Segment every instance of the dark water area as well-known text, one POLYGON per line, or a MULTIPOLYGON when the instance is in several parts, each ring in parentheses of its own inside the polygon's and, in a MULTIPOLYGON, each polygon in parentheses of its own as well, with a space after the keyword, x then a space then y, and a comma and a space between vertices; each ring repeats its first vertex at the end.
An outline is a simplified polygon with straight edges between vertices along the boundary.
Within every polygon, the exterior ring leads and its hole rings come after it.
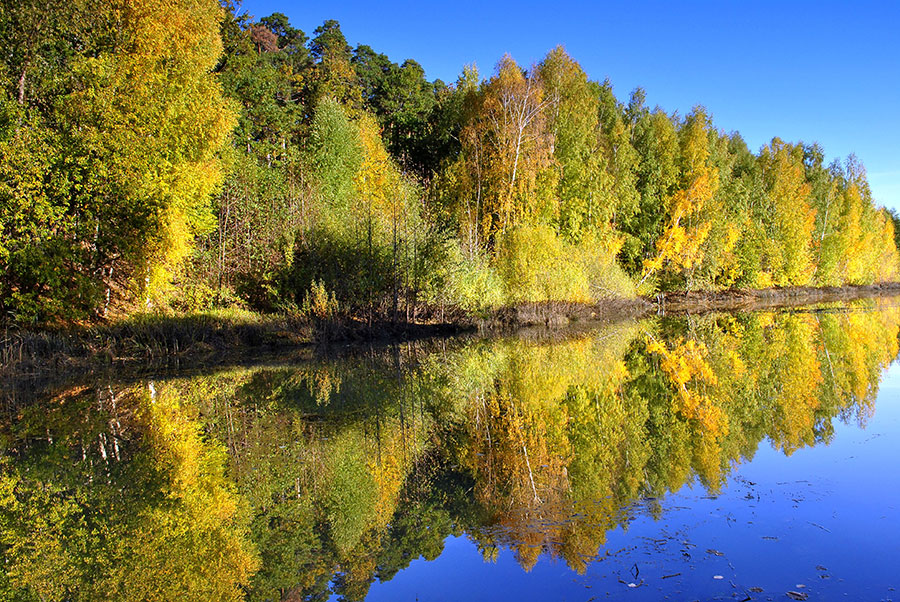
POLYGON ((531 332, 517 337, 419 342, 347 353, 302 363, 226 369, 191 375, 106 376, 30 396, 5 392, 0 433, 0 600, 720 600, 888 600, 899 596, 896 563, 900 533, 900 481, 894 467, 900 446, 900 368, 897 364, 900 304, 893 298, 785 311, 646 319, 571 331, 531 332))

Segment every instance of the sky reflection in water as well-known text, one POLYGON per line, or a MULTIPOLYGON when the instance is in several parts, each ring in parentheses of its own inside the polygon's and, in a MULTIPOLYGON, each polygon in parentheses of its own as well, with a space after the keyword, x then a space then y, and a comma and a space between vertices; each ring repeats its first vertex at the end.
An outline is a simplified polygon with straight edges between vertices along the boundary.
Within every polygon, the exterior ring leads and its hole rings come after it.
POLYGON ((639 510, 626 529, 619 527, 608 533, 607 543, 583 576, 573 572, 562 562, 542 558, 529 573, 524 573, 510 550, 502 551, 495 564, 485 564, 474 544, 465 537, 448 537, 442 557, 432 562, 419 558, 391 581, 373 584, 368 600, 582 600, 623 599, 634 600, 683 599, 787 599, 786 591, 806 593, 813 599, 855 599, 884 600, 897 599, 895 562, 900 528, 900 484, 887 459, 897 456, 900 426, 900 366, 893 364, 884 376, 875 416, 866 427, 838 424, 833 443, 800 450, 789 457, 763 442, 753 460, 736 468, 721 496, 712 497, 700 486, 688 486, 664 498, 662 516, 658 520, 639 510))

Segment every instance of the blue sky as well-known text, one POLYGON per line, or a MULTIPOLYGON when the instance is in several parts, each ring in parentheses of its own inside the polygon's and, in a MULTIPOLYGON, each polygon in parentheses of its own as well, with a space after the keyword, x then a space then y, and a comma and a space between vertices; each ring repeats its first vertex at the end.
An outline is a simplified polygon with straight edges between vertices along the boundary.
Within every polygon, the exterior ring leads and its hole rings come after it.
POLYGON ((241 9, 259 18, 280 11, 308 35, 327 18, 338 19, 350 45, 367 44, 398 62, 412 57, 424 67, 428 77, 453 82, 465 64, 475 63, 484 77, 490 74, 499 58, 507 51, 524 67, 538 61, 552 48, 561 43, 594 80, 610 79, 619 98, 625 100, 636 85, 646 88, 648 104, 684 114, 698 103, 708 108, 720 130, 740 132, 754 151, 775 136, 790 141, 820 142, 829 160, 855 153, 865 166, 877 203, 900 209, 900 0, 869 2, 802 1, 758 2, 723 0, 716 2, 500 2, 461 0, 452 3, 397 0, 298 2, 291 0, 244 0, 241 9))

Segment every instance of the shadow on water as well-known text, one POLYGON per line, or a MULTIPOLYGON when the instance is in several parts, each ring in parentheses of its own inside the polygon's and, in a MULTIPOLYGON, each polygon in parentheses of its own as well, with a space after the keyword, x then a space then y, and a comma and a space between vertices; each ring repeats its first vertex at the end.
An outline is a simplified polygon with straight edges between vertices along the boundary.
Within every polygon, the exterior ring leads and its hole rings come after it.
POLYGON ((688 485, 717 496, 738 464, 751 460, 764 440, 785 455, 832 440, 837 422, 865 423, 872 415, 881 375, 897 354, 900 307, 872 300, 842 310, 704 315, 630 321, 567 335, 407 344, 282 365, 254 366, 162 378, 145 375, 121 381, 109 377, 8 404, 0 430, 4 451, 0 463, 0 543, 5 561, 0 579, 0 598, 30 600, 324 600, 334 595, 362 601, 375 581, 387 582, 418 558, 439 558, 449 536, 466 536, 488 562, 507 549, 526 572, 542 558, 557 558, 577 575, 606 554, 607 537, 638 513, 660 517, 662 500, 688 485))

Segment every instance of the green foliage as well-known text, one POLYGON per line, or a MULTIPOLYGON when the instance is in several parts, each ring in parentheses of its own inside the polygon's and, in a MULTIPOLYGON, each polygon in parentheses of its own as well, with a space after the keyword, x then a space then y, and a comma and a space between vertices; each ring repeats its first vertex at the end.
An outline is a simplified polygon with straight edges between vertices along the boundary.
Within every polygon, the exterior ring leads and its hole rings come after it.
POLYGON ((590 301, 590 294, 586 276, 576 263, 570 260, 570 253, 565 244, 551 228, 545 226, 527 227, 523 226, 509 231, 500 243, 501 248, 497 260, 498 270, 509 292, 509 300, 514 302, 553 301, 559 300, 590 301))
POLYGON ((306 160, 324 203, 338 209, 343 209, 354 199, 355 191, 353 179, 363 162, 363 150, 360 143, 358 129, 350 121, 343 107, 336 101, 330 98, 325 98, 317 105, 306 150, 307 156, 306 160))
POLYGON ((503 305, 506 300, 504 284, 496 269, 490 265, 488 258, 481 254, 473 258, 465 256, 461 249, 458 241, 451 239, 440 244, 437 249, 434 269, 430 271, 423 297, 427 302, 442 306, 456 306, 468 311, 493 310, 503 305))
POLYGON ((379 244, 370 246, 352 234, 330 229, 320 228, 306 234, 298 246, 292 269, 285 277, 281 288, 285 294, 295 294, 297 304, 302 303, 307 292, 317 281, 328 287, 341 305, 359 311, 364 311, 368 308, 378 307, 391 292, 393 264, 388 248, 379 244))
POLYGON ((352 431, 342 433, 339 441, 332 447, 329 462, 329 473, 328 490, 325 496, 326 512, 331 528, 331 535, 339 553, 348 554, 359 542, 371 519, 371 514, 376 504, 377 488, 371 474, 366 470, 365 457, 359 441, 352 431))
POLYGON ((675 127, 668 115, 658 109, 652 113, 640 107, 631 106, 634 147, 640 159, 636 169, 636 186, 640 199, 637 210, 622 220, 621 229, 626 236, 622 253, 624 266, 629 273, 639 273, 644 260, 652 256, 654 245, 663 230, 667 200, 674 192, 677 181, 677 144, 675 127))

